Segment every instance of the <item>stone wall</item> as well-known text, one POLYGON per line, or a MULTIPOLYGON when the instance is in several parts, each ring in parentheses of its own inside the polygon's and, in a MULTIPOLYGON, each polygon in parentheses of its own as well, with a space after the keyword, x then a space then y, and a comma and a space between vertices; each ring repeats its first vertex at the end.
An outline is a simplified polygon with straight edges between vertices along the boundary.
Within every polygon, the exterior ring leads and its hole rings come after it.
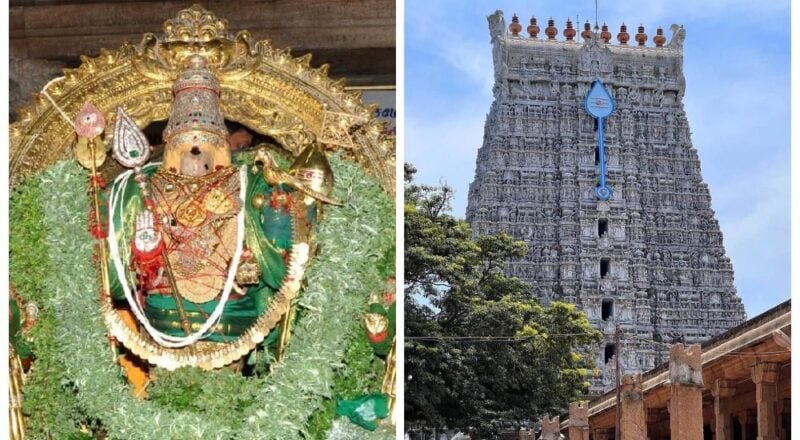
POLYGON ((16 116, 16 109, 20 108, 31 101, 31 95, 36 92, 42 89, 45 84, 53 78, 61 76, 65 63, 55 60, 26 59, 14 58, 9 59, 9 104, 10 118, 13 122, 16 116))

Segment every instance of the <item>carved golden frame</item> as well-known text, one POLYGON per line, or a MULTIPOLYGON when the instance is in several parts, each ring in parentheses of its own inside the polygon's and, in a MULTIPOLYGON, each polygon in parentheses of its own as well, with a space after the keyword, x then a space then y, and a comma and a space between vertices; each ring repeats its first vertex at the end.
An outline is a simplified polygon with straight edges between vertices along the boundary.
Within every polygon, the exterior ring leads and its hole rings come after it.
MULTIPOLYGON (((72 119, 86 101, 92 102, 103 112, 109 127, 113 126, 116 106, 122 106, 140 127, 168 118, 172 100, 171 87, 186 58, 193 53, 203 54, 221 81, 223 113, 226 118, 244 125, 256 132, 273 137, 296 156, 313 138, 319 140, 328 151, 341 150, 381 182, 385 191, 393 197, 395 192, 395 140, 382 135, 381 123, 374 118, 372 109, 361 102, 360 93, 346 90, 342 80, 334 81, 329 78, 327 65, 317 68, 310 67, 310 55, 294 58, 288 49, 275 49, 268 40, 253 42, 250 32, 242 31, 233 36, 228 31, 228 22, 195 4, 164 23, 163 35, 145 34, 138 45, 126 43, 116 50, 102 50, 99 57, 81 56, 82 64, 77 69, 64 69, 64 76, 53 81, 45 91, 34 95, 33 103, 19 110, 19 120, 10 126, 10 184, 13 189, 27 178, 63 159, 71 157, 75 137, 73 128, 46 97, 45 93, 72 119)), ((110 134, 106 131, 106 145, 110 145, 110 134)), ((113 166, 112 161, 106 161, 105 167, 113 166)))

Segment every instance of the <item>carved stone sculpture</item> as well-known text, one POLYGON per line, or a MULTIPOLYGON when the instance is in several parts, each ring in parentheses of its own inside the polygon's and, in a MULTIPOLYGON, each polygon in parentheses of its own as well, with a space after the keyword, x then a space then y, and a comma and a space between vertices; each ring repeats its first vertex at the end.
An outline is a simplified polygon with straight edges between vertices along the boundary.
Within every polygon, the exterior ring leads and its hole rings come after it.
MULTIPOLYGON (((624 321, 638 337, 622 336, 623 374, 639 372, 668 360, 666 349, 646 340, 668 341, 670 334, 678 335, 687 343, 700 343, 744 321, 744 308, 733 284, 733 270, 722 243, 722 234, 712 211, 710 193, 701 176, 699 158, 692 145, 682 99, 686 82, 682 71, 684 28, 675 25, 672 40, 662 47, 618 46, 594 37, 583 43, 511 38, 505 33, 492 33, 496 83, 501 86, 513 78, 553 92, 542 97, 497 95, 487 117, 483 146, 479 149, 475 178, 470 188, 467 218, 476 234, 505 231, 528 244, 531 253, 520 261, 509 261, 508 270, 531 284, 533 297, 559 299, 555 292, 574 292, 574 301, 590 313, 589 319, 597 328, 606 331, 606 343, 611 343, 614 324, 624 321), (583 96, 596 78, 606 83, 615 95, 616 110, 605 122, 605 142, 609 183, 615 192, 610 200, 600 203, 594 194, 598 178, 596 129, 582 106, 583 96), (533 215, 508 216, 506 212, 533 212, 550 210, 560 214, 549 220, 533 215), (510 173, 521 178, 506 181, 495 178, 510 173), (487 161, 498 155, 520 160, 487 161), (564 99, 565 90, 581 94, 564 99), (552 267, 561 267, 554 277, 548 267, 552 267), (545 255, 540 251, 545 248, 555 252, 545 255), (644 294, 631 303, 637 292, 644 294), (708 255, 703 260, 691 255, 708 255), (518 108, 524 111, 503 111, 518 108)), ((592 390, 599 393, 614 383, 601 377, 594 381, 592 390)), ((605 358, 603 346, 597 348, 598 369, 605 372, 605 358)), ((489 18, 490 24, 503 21, 500 10, 489 18)))

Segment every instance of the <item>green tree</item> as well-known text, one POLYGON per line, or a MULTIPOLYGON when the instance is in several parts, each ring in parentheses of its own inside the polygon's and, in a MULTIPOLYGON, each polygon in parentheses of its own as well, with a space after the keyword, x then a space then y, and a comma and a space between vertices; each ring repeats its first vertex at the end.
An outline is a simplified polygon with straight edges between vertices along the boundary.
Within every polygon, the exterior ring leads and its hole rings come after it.
POLYGON ((503 270, 507 261, 524 257, 528 246, 506 234, 473 237, 468 224, 450 214, 451 189, 445 186, 415 185, 413 165, 405 164, 405 372, 405 418, 407 426, 455 429, 470 433, 476 438, 494 438, 501 430, 515 427, 548 413, 554 415, 566 410, 569 402, 588 392, 588 374, 594 366, 586 348, 599 343, 601 334, 593 329, 584 315, 571 304, 556 302, 545 308, 530 294, 530 286, 516 278, 507 276, 503 270))

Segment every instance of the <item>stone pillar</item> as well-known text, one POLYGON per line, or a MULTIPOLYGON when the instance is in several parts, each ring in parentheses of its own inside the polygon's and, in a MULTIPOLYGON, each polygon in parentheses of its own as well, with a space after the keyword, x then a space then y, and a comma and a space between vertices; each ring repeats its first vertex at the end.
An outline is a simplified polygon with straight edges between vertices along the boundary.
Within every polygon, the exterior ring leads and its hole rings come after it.
POLYGON ((539 438, 541 440, 560 440, 560 426, 559 417, 555 417, 550 419, 546 416, 542 418, 541 427, 542 427, 541 434, 539 438))
POLYGON ((601 428, 599 428, 594 430, 594 440, 610 440, 613 436, 613 430, 601 428))
POLYGON ((653 439, 660 440, 664 434, 663 434, 665 430, 663 426, 664 424, 662 420, 661 413, 662 409, 658 408, 646 408, 646 412, 647 434, 649 439, 653 439))
POLYGON ((721 379, 717 379, 712 386, 712 394, 715 400, 715 440, 738 440, 733 438, 733 428, 731 423, 732 397, 735 393, 735 388, 728 381, 721 379))
POLYGON ((789 440, 789 436, 791 420, 791 399, 783 399, 783 402, 781 414, 779 434, 779 438, 782 440, 789 440))
POLYGON ((742 438, 736 440, 755 440, 757 436, 756 411, 751 409, 747 409, 740 412, 738 417, 741 425, 742 431, 742 438))
POLYGON ((569 407, 569 417, 568 440, 589 440, 588 404, 587 402, 572 402, 569 407))
POLYGON ((703 378, 702 373, 702 355, 700 345, 696 344, 686 347, 681 343, 671 345, 669 366, 670 382, 670 399, 669 403, 670 431, 671 439, 675 440, 696 439, 704 438, 703 434, 702 405, 703 378))
POLYGON ((752 377, 756 387, 756 401, 758 440, 777 440, 776 428, 777 424, 776 416, 777 396, 777 388, 776 383, 779 370, 779 365, 775 363, 759 362, 752 367, 752 377))
POLYGON ((641 374, 632 374, 623 376, 621 390, 621 426, 620 428, 621 440, 643 440, 647 438, 647 433, 646 414, 643 397, 642 386, 642 378, 641 374))

